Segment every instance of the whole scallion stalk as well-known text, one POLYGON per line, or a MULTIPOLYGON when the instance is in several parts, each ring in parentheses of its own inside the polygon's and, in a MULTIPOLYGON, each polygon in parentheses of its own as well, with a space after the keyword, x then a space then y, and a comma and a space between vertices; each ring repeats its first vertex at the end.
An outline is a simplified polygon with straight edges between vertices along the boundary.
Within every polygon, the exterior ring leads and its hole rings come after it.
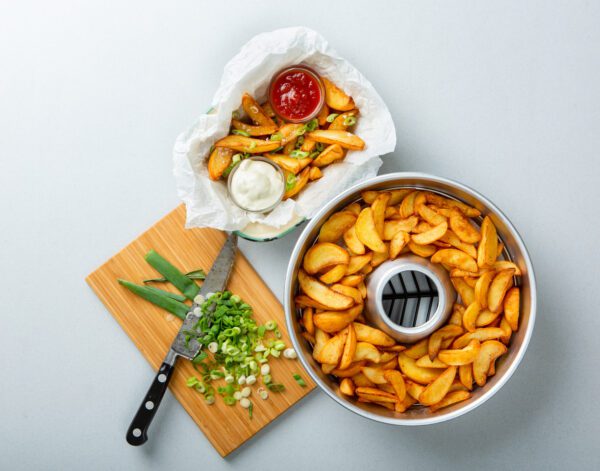
POLYGON ((166 295, 160 292, 163 290, 152 289, 152 287, 140 286, 122 279, 118 279, 119 283, 137 295, 184 320, 190 308, 190 307, 184 303, 166 295))
POLYGON ((145 258, 147 262, 170 282, 188 299, 193 300, 198 293, 200 289, 196 283, 185 275, 174 266, 155 251, 151 250, 146 254, 145 258))

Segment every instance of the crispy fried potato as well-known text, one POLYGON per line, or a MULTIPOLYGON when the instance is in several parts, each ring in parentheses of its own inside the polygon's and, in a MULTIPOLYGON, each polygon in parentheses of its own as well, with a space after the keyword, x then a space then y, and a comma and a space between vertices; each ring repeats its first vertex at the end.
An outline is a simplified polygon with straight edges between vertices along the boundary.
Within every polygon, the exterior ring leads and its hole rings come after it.
POLYGON ((352 324, 349 324, 346 328, 347 335, 344 347, 341 358, 339 362, 339 368, 344 369, 348 368, 352 363, 357 343, 355 331, 352 324))
POLYGON ((473 387, 472 364, 465 364, 460 366, 459 367, 459 376, 460 382, 470 391, 473 387))
POLYGON ((484 327, 493 324, 496 319, 500 316, 501 312, 495 313, 492 312, 487 309, 480 311, 475 323, 476 327, 484 327))
MULTIPOLYGON (((296 178, 294 185, 291 188, 287 189, 283 197, 284 200, 292 197, 298 194, 307 184, 309 180, 309 175, 310 169, 306 167, 296 178)), ((287 173, 286 175, 286 182, 287 180, 287 173)))
POLYGON ((455 210, 449 220, 450 227, 455 234, 464 242, 468 244, 473 244, 479 242, 481 238, 481 236, 479 232, 471 223, 460 211, 455 210))
POLYGON ((305 331, 306 332, 302 332, 302 336, 312 345, 314 345, 316 342, 314 335, 309 333, 305 331))
POLYGON ((365 247, 363 243, 357 237, 355 229, 355 224, 344 233, 343 238, 346 245, 353 253, 357 255, 361 255, 365 254, 365 247))
POLYGON ((493 266, 493 267, 496 271, 500 271, 508 269, 512 269, 515 271, 515 275, 520 277, 522 273, 519 267, 514 263, 510 261, 500 260, 502 261, 496 261, 493 266))
POLYGON ((343 264, 348 264, 350 260, 350 256, 346 250, 338 245, 328 242, 318 242, 309 249, 306 253, 303 260, 303 267, 306 272, 311 275, 325 271, 336 265, 343 264))
POLYGON ((334 365, 330 371, 332 371, 338 363, 343 352, 347 336, 347 330, 342 331, 327 341, 319 353, 319 356, 315 359, 321 363, 334 365))
POLYGON ((364 301, 365 298, 366 300, 367 291, 365 283, 361 280, 361 281, 357 286, 361 295, 364 301))
POLYGON ((467 346, 462 349, 457 349, 441 350, 438 354, 438 359, 447 365, 458 366, 469 364, 473 362, 479 353, 480 347, 480 342, 474 338, 467 346))
POLYGON ((428 258, 435 254, 439 250, 433 245, 421 245, 416 243, 412 240, 410 240, 407 245, 411 252, 422 257, 428 258))
POLYGON ((464 252, 468 255, 474 259, 476 259, 477 255, 477 250, 475 246, 464 242, 452 231, 449 229, 444 235, 444 236, 440 238, 439 242, 443 242, 460 250, 464 252))
POLYGON ((416 365, 423 368, 447 368, 449 365, 445 363, 438 358, 431 360, 427 354, 425 354, 420 358, 416 361, 416 365))
POLYGON ((417 366, 415 360, 407 356, 405 352, 398 353, 398 360, 399 368, 406 377, 420 384, 428 384, 435 380, 440 375, 443 370, 431 368, 424 368, 417 366))
POLYGON ((420 245, 427 245, 432 243, 438 240, 446 234, 448 227, 447 221, 443 221, 443 222, 434 227, 430 230, 419 234, 412 234, 412 240, 416 243, 420 245))
POLYGON ((417 360, 428 353, 428 338, 424 338, 413 345, 404 351, 404 354, 413 360, 417 360))
POLYGON ((215 148, 209 157, 208 166, 209 177, 215 181, 220 179, 226 169, 230 166, 234 152, 232 149, 220 147, 215 147, 215 148))
POLYGON ((347 309, 351 307, 354 303, 353 299, 349 297, 334 291, 310 276, 304 271, 304 270, 300 270, 298 274, 298 281, 301 289, 306 295, 331 309, 338 310, 347 309))
POLYGON ((385 221, 384 224, 383 240, 390 240, 400 231, 409 233, 417 226, 418 222, 418 217, 413 215, 405 219, 394 219, 385 221))
POLYGON ((255 154, 268 152, 277 148, 280 146, 280 141, 269 141, 237 135, 229 135, 217 141, 214 145, 216 149, 222 147, 232 149, 241 152, 255 154))
POLYGON ((404 248, 410 241, 410 235, 406 232, 398 231, 390 241, 389 250, 389 257, 394 260, 401 252, 404 248))
MULTIPOLYGON (((315 309, 324 310, 332 310, 327 306, 314 300, 306 295, 301 294, 301 295, 296 296, 294 300, 297 307, 305 308, 306 307, 311 307, 315 309)), ((338 310, 341 311, 343 310, 338 310)))
POLYGON ((324 103, 317 117, 318 123, 321 127, 325 126, 328 124, 327 119, 330 114, 330 110, 327 104, 325 103, 324 103))
POLYGON ((317 142, 313 140, 308 138, 305 138, 301 145, 300 150, 304 152, 312 152, 316 146, 317 142))
POLYGON ((364 208, 361 212, 356 220, 355 228, 358 239, 366 246, 376 252, 386 252, 387 249, 377 231, 372 209, 370 208, 364 208))
POLYGON ((487 271, 479 276, 474 289, 475 298, 478 300, 482 308, 487 308, 488 302, 488 293, 489 287, 492 281, 495 276, 495 271, 487 271))
POLYGON ((498 238, 496 229, 489 216, 486 216, 481 225, 481 238, 478 249, 477 263, 479 267, 489 267, 493 266, 497 256, 498 238))
POLYGON ((318 239, 319 242, 337 242, 342 236, 355 222, 357 218, 352 212, 342 211, 333 214, 321 227, 318 239))
POLYGON ((397 397, 400 402, 404 401, 406 394, 406 387, 403 376, 399 371, 395 370, 384 370, 384 377, 387 381, 392 387, 397 397))
POLYGON ((362 304, 363 300, 361 295, 358 289, 354 287, 350 287, 345 285, 339 284, 335 284, 330 287, 332 290, 350 297, 353 298, 356 304, 362 304))
POLYGON ((344 151, 339 144, 332 144, 327 147, 313 160, 312 165, 315 167, 324 167, 336 161, 344 159, 344 151))
POLYGON ((462 301, 465 305, 469 305, 475 301, 474 289, 469 286, 462 278, 456 278, 452 277, 451 281, 462 301))
POLYGON ((245 93, 242 98, 242 106, 244 110, 253 122, 260 126, 273 127, 277 128, 275 122, 267 114, 254 98, 249 94, 245 93))
POLYGON ((428 341, 428 350, 427 352, 431 360, 434 360, 442 346, 442 341, 455 338, 463 333, 462 327, 454 325, 447 325, 442 327, 429 336, 428 341))
POLYGON ((273 133, 278 129, 274 122, 272 126, 259 126, 247 124, 233 118, 231 122, 233 128, 239 130, 243 131, 247 133, 251 136, 264 136, 269 135, 273 133))
POLYGON ((373 253, 373 257, 371 261, 371 266, 374 268, 378 266, 385 261, 389 259, 389 244, 385 243, 384 244, 386 248, 387 249, 383 252, 375 252, 373 253))
POLYGON ((473 377, 479 386, 485 386, 487 379, 487 375, 491 362, 507 352, 507 347, 499 341, 493 340, 485 341, 481 346, 480 351, 473 363, 473 377))
POLYGON ((340 331, 346 327, 356 319, 363 309, 363 304, 359 304, 352 307, 352 308, 342 311, 325 311, 317 313, 313 315, 313 321, 316 327, 317 327, 325 332, 331 333, 340 331))
POLYGON ((427 202, 441 208, 454 209, 458 209, 465 215, 469 217, 477 217, 481 215, 480 211, 461 202, 456 200, 449 199, 433 193, 427 191, 426 196, 427 202))
POLYGON ((391 193, 385 192, 381 192, 374 201, 371 206, 375 227, 380 238, 383 238, 384 232, 384 224, 386 209, 389 201, 391 197, 391 193))
POLYGON ((347 131, 327 130, 317 130, 307 133, 307 135, 310 139, 327 144, 338 144, 345 149, 354 150, 362 150, 365 146, 365 142, 358 136, 347 131))
POLYGON ((312 181, 320 179, 323 176, 321 171, 319 168, 315 167, 311 167, 309 173, 309 180, 312 181))
POLYGON ((318 328, 316 328, 314 338, 315 336, 315 342, 313 346, 313 350, 312 354, 314 359, 318 361, 318 357, 320 356, 322 350, 329 340, 331 336, 318 328))
POLYGON ((346 275, 352 275, 358 272, 362 269, 369 264, 373 257, 373 253, 370 252, 364 255, 358 255, 350 257, 350 261, 348 267, 346 271, 346 275))
POLYGON ((471 394, 467 391, 462 391, 454 391, 450 392, 439 402, 430 406, 430 411, 434 412, 442 408, 461 402, 470 398, 471 394))
POLYGON ((352 274, 354 275, 350 275, 346 276, 340 280, 340 284, 344 284, 342 285, 357 287, 363 282, 364 276, 362 275, 352 274))
POLYGON ((348 265, 346 264, 341 264, 335 266, 319 277, 320 281, 326 284, 331 284, 336 283, 342 279, 345 275, 348 265))
POLYGON ((504 298, 504 313, 506 320, 510 326, 512 331, 517 331, 518 327, 520 308, 520 291, 518 287, 512 287, 506 294, 504 298))
POLYGON ((448 321, 448 324, 462 326, 463 324, 464 307, 463 306, 458 304, 454 304, 453 309, 452 315, 448 321))
POLYGON ((356 333, 358 341, 364 342, 368 342, 376 346, 390 346, 395 345, 395 341, 389 336, 382 331, 378 329, 360 323, 354 322, 354 326, 356 333))
POLYGON ((305 129, 303 124, 297 123, 288 123, 279 128, 278 132, 282 137, 280 144, 284 146, 290 142, 294 141, 303 133, 305 129))
POLYGON ((361 192, 361 197, 366 204, 370 205, 373 203, 380 192, 378 191, 370 190, 366 190, 361 192))
POLYGON ((402 219, 406 219, 415 214, 415 199, 419 193, 418 191, 413 191, 407 194, 403 199, 400 205, 399 210, 399 214, 402 219))
POLYGON ((440 402, 448 392, 456 376, 457 368, 455 365, 448 368, 431 383, 425 389, 419 396, 419 402, 424 405, 431 405, 440 402))
POLYGON ((353 377, 358 374, 361 374, 361 368, 365 365, 366 361, 360 361, 352 363, 347 369, 336 368, 330 373, 340 378, 353 377))
MULTIPOLYGON (((355 124, 349 124, 347 123, 352 122, 351 117, 356 117, 359 113, 357 109, 354 109, 340 114, 336 117, 334 119, 328 127, 329 130, 340 130, 344 131, 355 124)), ((356 120, 353 121, 356 122, 356 120)))
POLYGON ((314 335, 315 329, 314 323, 313 321, 314 309, 309 307, 310 308, 304 308, 303 312, 302 321, 303 325, 307 332, 311 334, 312 335, 314 335))
POLYGON ((355 387, 354 384, 350 378, 344 378, 340 383, 340 384, 339 388, 341 393, 348 396, 354 396, 355 387))
POLYGON ((325 101, 328 107, 340 111, 352 111, 355 107, 354 100, 327 78, 321 77, 322 82, 325 90, 325 101))
POLYGON ((359 215, 361 210, 361 206, 359 203, 355 202, 348 205, 344 210, 352 213, 356 215, 354 216, 358 216, 359 215))
MULTIPOLYGON (((416 211, 425 221, 433 226, 439 225, 443 223, 447 223, 447 218, 440 214, 435 211, 425 204, 421 203, 422 204, 416 204, 416 211)), ((423 195, 423 199, 425 197, 424 193, 420 193, 423 195)))
POLYGON ((440 263, 472 272, 477 272, 478 269, 477 264, 474 259, 465 253, 456 249, 440 249, 431 258, 432 263, 440 263))
POLYGON ((373 363, 379 363, 381 359, 381 355, 379 351, 375 346, 370 343, 361 341, 356 343, 355 354, 354 352, 353 361, 355 362, 363 360, 367 360, 373 363))
POLYGON ((452 344, 452 348, 457 349, 463 348, 467 346, 472 340, 477 340, 481 343, 489 340, 498 339, 502 336, 504 332, 501 328, 495 327, 478 328, 473 332, 466 333, 459 337, 454 340, 452 344))
POLYGON ((494 278, 491 283, 488 292, 488 309, 493 312, 498 312, 503 308, 502 304, 506 293, 511 287, 513 282, 514 270, 509 269, 500 271, 494 278))
POLYGON ((389 402, 393 403, 397 402, 397 398, 395 394, 388 393, 379 389, 370 387, 361 387, 356 387, 355 392, 359 397, 363 397, 375 402, 389 402))
POLYGON ((372 382, 375 384, 386 384, 387 382, 384 376, 384 369, 376 367, 364 367, 360 369, 364 375, 372 382))
POLYGON ((271 160, 281 167, 282 169, 294 174, 299 173, 302 169, 300 160, 281 154, 270 154, 268 153, 263 156, 271 160))
POLYGON ((505 316, 503 316, 500 322, 499 327, 502 331, 502 335, 499 338, 500 341, 505 344, 508 344, 512 335, 512 330, 505 316))
POLYGON ((481 311, 481 304, 477 301, 472 301, 468 306, 465 311, 463 315, 463 325, 466 330, 473 333, 476 329, 476 321, 481 311))

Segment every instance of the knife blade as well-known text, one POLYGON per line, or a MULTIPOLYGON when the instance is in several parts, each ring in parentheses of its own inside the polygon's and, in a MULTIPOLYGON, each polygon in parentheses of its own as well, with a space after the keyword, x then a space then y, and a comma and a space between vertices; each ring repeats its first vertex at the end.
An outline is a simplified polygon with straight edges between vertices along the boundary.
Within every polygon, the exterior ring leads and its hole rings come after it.
MULTIPOLYGON (((135 416, 127 432, 126 437, 128 443, 135 446, 141 445, 147 441, 147 431, 154 417, 166 390, 174 369, 176 360, 179 356, 192 360, 200 351, 202 346, 197 340, 196 334, 202 334, 196 330, 196 326, 202 314, 200 304, 194 301, 184 321, 135 416)), ((237 254, 237 234, 230 233, 213 264, 199 292, 201 298, 206 298, 211 294, 225 289, 237 254)))

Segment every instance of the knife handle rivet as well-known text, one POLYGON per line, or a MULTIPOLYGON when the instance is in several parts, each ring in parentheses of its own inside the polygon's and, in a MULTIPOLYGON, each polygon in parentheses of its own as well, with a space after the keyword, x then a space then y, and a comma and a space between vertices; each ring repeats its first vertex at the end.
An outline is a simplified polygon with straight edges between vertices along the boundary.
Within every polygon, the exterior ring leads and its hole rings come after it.
POLYGON ((151 401, 147 401, 145 404, 145 408, 148 410, 152 410, 154 407, 154 403, 151 401))
POLYGON ((140 437, 142 432, 141 431, 139 428, 135 428, 132 432, 133 436, 137 438, 140 437))
POLYGON ((165 374, 159 374, 157 379, 160 383, 164 383, 165 382, 167 378, 165 374))

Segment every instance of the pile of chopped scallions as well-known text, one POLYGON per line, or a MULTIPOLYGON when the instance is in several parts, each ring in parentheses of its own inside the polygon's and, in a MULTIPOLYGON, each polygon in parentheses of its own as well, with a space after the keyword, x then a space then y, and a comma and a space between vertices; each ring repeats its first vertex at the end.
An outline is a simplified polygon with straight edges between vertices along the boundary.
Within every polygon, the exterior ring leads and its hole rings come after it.
MULTIPOLYGON (((269 360, 273 357, 278 358, 297 359, 294 348, 287 348, 275 320, 259 326, 254 319, 252 307, 238 296, 228 291, 212 293, 205 297, 199 294, 199 288, 195 281, 206 277, 201 269, 184 274, 152 249, 146 256, 146 260, 164 277, 145 280, 144 283, 156 283, 171 282, 182 294, 177 294, 151 286, 140 286, 124 280, 117 281, 134 293, 183 319, 191 307, 183 302, 188 299, 199 305, 201 315, 194 329, 185 333, 188 342, 194 338, 202 345, 202 349, 192 361, 193 366, 199 374, 188 378, 187 385, 202 394, 208 404, 214 404, 216 394, 220 395, 228 406, 238 404, 248 410, 251 418, 253 413, 253 405, 251 399, 253 385, 259 385, 256 392, 261 399, 266 400, 271 392, 284 392, 285 385, 273 382, 269 360), (220 385, 212 385, 218 381, 222 381, 220 385)), ((307 386, 299 375, 293 374, 294 379, 302 387, 307 386)))

